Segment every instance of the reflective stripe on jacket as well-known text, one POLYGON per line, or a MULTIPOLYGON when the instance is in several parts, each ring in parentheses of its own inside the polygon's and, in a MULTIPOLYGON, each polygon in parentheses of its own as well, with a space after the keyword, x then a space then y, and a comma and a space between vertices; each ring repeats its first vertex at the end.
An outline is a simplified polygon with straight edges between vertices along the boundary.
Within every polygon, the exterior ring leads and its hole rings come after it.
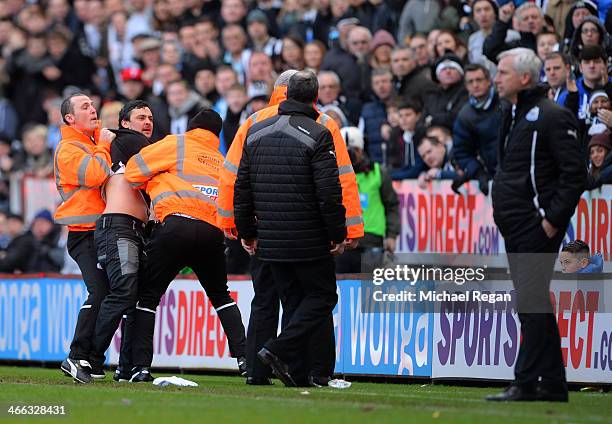
POLYGON ((97 144, 98 136, 98 130, 94 136, 94 140, 70 126, 61 126, 61 132, 62 138, 56 149, 54 157, 54 171, 56 186, 62 200, 55 214, 55 221, 60 224, 68 225, 69 231, 88 231, 95 229, 95 222, 105 208, 105 203, 102 198, 100 188, 111 175, 110 143, 97 144))
POLYGON ((125 177, 135 188, 144 188, 151 199, 155 215, 162 221, 170 214, 185 214, 217 226, 217 208, 216 203, 219 184, 219 172, 223 162, 223 157, 219 151, 219 139, 211 132, 201 129, 195 129, 180 135, 171 135, 143 149, 129 160, 126 166, 125 177))
MULTIPOLYGON (((278 105, 286 99, 286 86, 280 86, 275 88, 270 100, 270 106, 251 115, 239 128, 227 154, 220 174, 219 197, 217 202, 218 206, 218 226, 225 229, 235 228, 234 215, 234 186, 243 151, 243 146, 248 130, 255 124, 278 114, 278 105)), ((357 183, 345 142, 335 121, 325 114, 321 113, 316 121, 326 127, 332 134, 339 172, 339 177, 342 190, 342 203, 346 210, 346 217, 347 237, 355 239, 363 237, 364 231, 362 212, 360 204, 357 183)))

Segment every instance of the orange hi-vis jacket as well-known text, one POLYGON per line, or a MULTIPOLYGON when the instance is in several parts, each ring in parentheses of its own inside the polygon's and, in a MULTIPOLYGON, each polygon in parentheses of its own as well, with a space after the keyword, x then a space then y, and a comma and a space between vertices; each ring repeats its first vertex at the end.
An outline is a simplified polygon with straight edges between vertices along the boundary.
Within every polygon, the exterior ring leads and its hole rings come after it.
POLYGON ((217 227, 217 211, 216 204, 219 173, 223 163, 223 157, 219 150, 219 139, 212 132, 201 129, 194 129, 184 134, 167 136, 163 139, 143 149, 128 161, 124 176, 135 189, 144 187, 151 200, 156 217, 162 221, 169 215, 175 214, 184 215, 204 221, 217 227))
MULTIPOLYGON (((220 176, 219 195, 217 202, 218 206, 218 226, 224 229, 235 229, 234 214, 234 187, 243 151, 243 147, 248 130, 256 123, 274 116, 278 115, 278 105, 286 99, 286 86, 275 87, 269 102, 270 106, 251 115, 239 128, 227 154, 220 176)), ((332 134, 339 172, 339 177, 342 190, 342 201, 346 211, 347 238, 356 239, 364 236, 364 226, 356 179, 347 150, 345 142, 335 121, 326 114, 320 113, 317 123, 325 126, 332 134)))
POLYGON ((62 138, 56 150, 54 158, 54 170, 56 186, 62 200, 55 214, 55 221, 60 224, 68 225, 69 231, 89 231, 95 229, 95 222, 104 210, 105 204, 102 198, 100 188, 111 175, 110 143, 97 143, 99 131, 95 132, 93 141, 86 135, 70 126, 61 126, 61 133, 62 138))

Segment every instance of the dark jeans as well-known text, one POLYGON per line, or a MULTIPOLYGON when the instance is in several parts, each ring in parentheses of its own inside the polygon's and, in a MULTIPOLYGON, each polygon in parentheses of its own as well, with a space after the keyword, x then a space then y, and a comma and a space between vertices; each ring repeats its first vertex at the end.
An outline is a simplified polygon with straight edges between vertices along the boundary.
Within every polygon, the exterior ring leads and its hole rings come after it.
MULTIPOLYGON (((270 262, 262 262, 255 256, 251 258, 250 269, 253 281, 254 295, 251 305, 251 313, 247 333, 247 373, 249 377, 268 377, 272 374, 270 367, 259 360, 256 353, 264 347, 265 342, 277 335, 280 299, 274 281, 270 262)), ((325 323, 318 328, 312 338, 308 349, 303 356, 293 363, 291 372, 300 374, 306 372, 314 376, 332 376, 335 368, 335 337, 333 325, 333 317, 330 313, 325 323)), ((290 305, 287 299, 282 299, 283 309, 281 328, 285 328, 298 305, 290 305)))
POLYGON ((226 265, 224 252, 223 233, 218 228, 203 221, 171 215, 154 228, 145 247, 146 259, 141 275, 142 282, 138 290, 138 300, 134 316, 135 321, 133 326, 126 326, 126 342, 132 351, 132 358, 135 366, 150 366, 153 358, 153 339, 156 309, 162 296, 179 271, 186 266, 191 267, 196 275, 215 309, 227 336, 231 356, 237 358, 245 355, 245 332, 239 309, 229 293, 227 283, 226 265))
POLYGON ((515 238, 510 236, 505 238, 505 242, 511 275, 516 293, 518 314, 521 325, 522 340, 515 368, 515 383, 530 389, 535 387, 541 377, 541 384, 552 390, 567 390, 565 371, 561 350, 559 330, 552 308, 549 291, 555 262, 566 228, 560 229, 552 239, 547 237, 537 218, 527 236, 515 238))
POLYGON ((94 239, 94 231, 72 231, 68 233, 67 248, 70 255, 76 262, 81 270, 82 276, 88 292, 88 297, 80 309, 78 316, 73 339, 71 343, 69 357, 75 359, 82 359, 89 360, 93 349, 95 327, 101 303, 109 291, 109 282, 106 274, 103 270, 98 268, 97 254, 94 239))
POLYGON ((95 239, 98 253, 98 261, 107 274, 110 285, 110 292, 103 300, 97 320, 92 358, 96 364, 103 365, 105 357, 105 352, 110 345, 113 336, 124 314, 133 311, 136 303, 138 290, 138 274, 144 242, 143 233, 145 224, 137 219, 126 214, 105 214, 96 221, 95 239))
POLYGON ((332 256, 328 258, 310 262, 278 263, 270 262, 273 278, 284 307, 291 313, 291 317, 279 335, 265 343, 265 347, 289 364, 295 378, 299 380, 308 377, 308 367, 302 364, 310 363, 309 352, 311 343, 318 344, 315 336, 322 333, 325 337, 321 342, 325 347, 329 356, 330 341, 329 335, 333 341, 333 322, 331 315, 338 299, 336 291, 336 282, 334 270, 335 264, 332 256))

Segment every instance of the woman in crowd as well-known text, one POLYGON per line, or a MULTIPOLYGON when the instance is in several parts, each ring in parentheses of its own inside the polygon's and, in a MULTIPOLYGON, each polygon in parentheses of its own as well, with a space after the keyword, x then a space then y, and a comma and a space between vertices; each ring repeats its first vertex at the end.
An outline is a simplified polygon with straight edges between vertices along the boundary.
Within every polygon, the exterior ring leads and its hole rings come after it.
POLYGON ((604 184, 608 184, 612 183, 612 144, 610 141, 610 131, 606 131, 592 137, 588 145, 591 164, 588 175, 587 190, 592 190, 600 187, 604 184))

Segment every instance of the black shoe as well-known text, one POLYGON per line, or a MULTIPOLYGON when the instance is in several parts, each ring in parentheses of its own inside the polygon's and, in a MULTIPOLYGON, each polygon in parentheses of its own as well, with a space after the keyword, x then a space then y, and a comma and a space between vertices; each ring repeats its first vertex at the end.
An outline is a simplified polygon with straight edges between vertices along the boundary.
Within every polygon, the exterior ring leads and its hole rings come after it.
POLYGON ((536 394, 535 390, 529 390, 518 385, 511 385, 501 393, 494 395, 488 395, 486 398, 487 401, 498 401, 502 402, 519 401, 536 401, 536 394))
POLYGON ((257 354, 261 361, 266 364, 270 366, 276 376, 288 387, 298 387, 292 377, 289 373, 289 369, 288 365, 266 348, 264 347, 257 354))
POLYGON ((154 379, 150 372, 150 368, 148 367, 134 367, 132 370, 132 375, 130 379, 128 380, 131 382, 152 382, 154 379))
POLYGON ((122 367, 117 367, 113 376, 113 380, 117 382, 128 382, 132 376, 132 375, 128 370, 124 371, 122 367))
POLYGON ((70 358, 66 358, 61 365, 61 370, 67 375, 72 377, 76 381, 80 383, 86 384, 91 382, 92 378, 90 374, 91 366, 88 361, 84 360, 79 360, 70 358))
POLYGON ((238 357, 237 360, 238 368, 241 376, 246 376, 247 374, 247 365, 246 358, 244 357, 238 357))
POLYGON ((267 377, 247 377, 246 380, 246 384, 249 385, 257 385, 262 386, 269 385, 273 385, 273 383, 271 379, 267 377))
POLYGON ((540 401, 559 402, 568 402, 568 394, 567 387, 561 387, 557 390, 552 390, 549 388, 542 385, 538 385, 536 392, 536 400, 540 401))
POLYGON ((309 379, 309 385, 312 387, 328 387, 328 384, 331 379, 330 377, 320 376, 309 376, 308 381, 309 379))
POLYGON ((105 371, 104 373, 103 365, 93 365, 91 368, 90 374, 93 380, 94 379, 100 380, 105 378, 106 376, 105 371))

